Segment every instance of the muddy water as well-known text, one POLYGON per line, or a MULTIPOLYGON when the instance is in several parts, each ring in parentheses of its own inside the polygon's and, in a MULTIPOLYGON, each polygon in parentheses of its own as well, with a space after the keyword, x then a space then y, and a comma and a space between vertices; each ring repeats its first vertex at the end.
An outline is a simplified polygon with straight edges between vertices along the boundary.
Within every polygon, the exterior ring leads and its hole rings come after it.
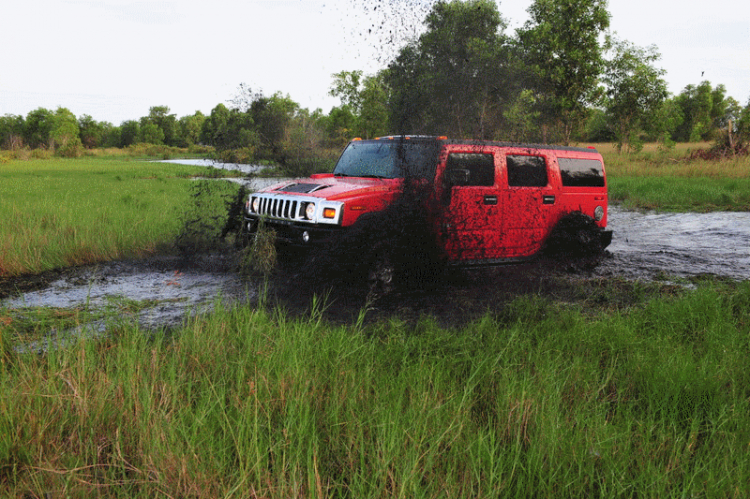
POLYGON ((597 270, 598 275, 648 280, 661 275, 685 277, 707 274, 742 280, 750 280, 750 213, 741 212, 691 213, 644 213, 621 210, 615 206, 610 208, 609 226, 614 232, 613 242, 608 249, 611 257, 604 260, 597 270))
MULTIPOLYGON (((218 299, 232 303, 250 302, 256 298, 257 283, 244 280, 237 274, 231 256, 203 255, 192 258, 158 257, 142 261, 116 262, 68 270, 46 288, 2 301, 2 307, 16 308, 45 306, 68 308, 86 307, 105 310, 114 303, 125 299, 137 301, 148 306, 126 319, 135 321, 147 329, 176 326, 184 320, 186 314, 210 310, 218 299)), ((740 280, 750 280, 750 213, 668 214, 632 212, 612 207, 609 216, 609 227, 615 232, 608 254, 593 271, 594 276, 647 280, 672 276, 685 277, 708 274, 740 280)), ((88 327, 97 330, 106 330, 106 324, 93 324, 88 327)))
MULTIPOLYGON (((202 255, 191 259, 176 257, 156 257, 147 260, 114 262, 71 269, 49 284, 46 288, 3 301, 2 306, 14 309, 31 307, 85 308, 89 310, 99 310, 128 309, 124 300, 137 302, 141 309, 131 313, 118 313, 115 318, 137 323, 145 329, 178 326, 188 314, 210 311, 219 299, 225 303, 242 303, 255 299, 255 288, 244 281, 235 270, 235 264, 231 258, 220 255, 202 255)), ((103 330, 108 325, 103 323, 88 324, 88 329, 103 330)))

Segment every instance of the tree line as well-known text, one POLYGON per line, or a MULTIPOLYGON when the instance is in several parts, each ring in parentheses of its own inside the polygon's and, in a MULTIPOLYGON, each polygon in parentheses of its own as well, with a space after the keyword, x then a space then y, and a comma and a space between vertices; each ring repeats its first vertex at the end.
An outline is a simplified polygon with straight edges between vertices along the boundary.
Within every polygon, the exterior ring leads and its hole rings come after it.
POLYGON ((370 76, 358 70, 334 73, 330 93, 341 101, 326 114, 319 109, 311 112, 281 93, 269 95, 241 84, 235 97, 227 104, 218 104, 207 116, 200 112, 179 118, 165 106, 151 107, 148 116, 114 125, 85 115, 77 119, 67 108, 37 109, 25 116, 0 116, 0 148, 51 148, 63 156, 80 155, 85 148, 122 147, 143 143, 181 147, 204 145, 213 147, 222 159, 238 161, 266 159, 308 168, 318 148, 338 148, 355 136, 367 138, 388 134, 430 134, 466 138, 567 144, 573 141, 610 142, 632 149, 639 149, 645 141, 658 141, 667 146, 680 142, 720 139, 724 135, 740 139, 750 136, 750 101, 744 108, 720 86, 706 81, 685 87, 677 96, 668 93, 664 70, 657 67, 660 55, 656 46, 640 47, 610 35, 606 0, 535 0, 529 8, 530 19, 514 33, 507 33, 508 23, 493 0, 438 1, 426 16, 424 33, 401 48, 387 67, 370 76))

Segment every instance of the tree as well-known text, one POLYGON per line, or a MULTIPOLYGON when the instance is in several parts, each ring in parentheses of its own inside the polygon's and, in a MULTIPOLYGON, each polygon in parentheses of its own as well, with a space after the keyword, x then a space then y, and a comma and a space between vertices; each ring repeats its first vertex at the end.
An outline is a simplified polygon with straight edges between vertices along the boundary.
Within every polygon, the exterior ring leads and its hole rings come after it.
POLYGON ((741 111, 740 116, 737 123, 737 137, 740 141, 745 142, 750 142, 750 98, 747 104, 741 111))
POLYGON ((84 115, 79 118, 78 123, 81 141, 85 147, 90 149, 92 148, 99 147, 103 141, 106 129, 111 124, 96 122, 90 115, 84 115))
POLYGON ((124 148, 137 143, 140 136, 140 123, 134 120, 128 120, 121 123, 120 129, 119 146, 124 148))
POLYGON ((386 133, 388 124, 388 111, 387 107, 388 93, 383 72, 373 76, 362 77, 362 71, 343 71, 333 75, 334 82, 329 92, 330 96, 341 97, 342 105, 336 112, 337 118, 349 120, 345 126, 336 126, 331 132, 331 138, 342 134, 348 138, 356 136, 364 138, 372 138, 386 133))
POLYGON ((23 136, 25 124, 22 116, 7 114, 4 116, 0 117, 0 147, 13 150, 21 148, 23 144, 23 136))
POLYGON ((603 54, 604 49, 599 39, 609 26, 610 15, 606 9, 606 0, 535 0, 528 10, 531 19, 518 31, 519 42, 527 68, 527 85, 535 90, 537 105, 543 119, 549 124, 560 124, 563 142, 569 143, 573 129, 585 119, 588 107, 596 103, 600 96, 599 78, 605 65, 603 54))
POLYGON ((719 128, 725 127, 731 112, 730 104, 733 100, 726 97, 726 90, 722 84, 713 89, 709 81, 704 81, 697 85, 689 85, 675 98, 682 112, 684 120, 675 133, 675 139, 684 142, 695 142, 703 140, 709 140, 714 139, 719 128))
POLYGON ((334 146, 341 147, 347 144, 349 140, 357 135, 356 131, 358 126, 357 119, 350 106, 344 104, 341 106, 333 107, 324 121, 324 126, 326 134, 334 146))
POLYGON ((156 144, 164 144, 170 146, 177 146, 179 141, 177 120, 175 114, 170 114, 170 108, 167 106, 155 106, 150 108, 148 116, 141 118, 141 127, 142 129, 149 124, 153 124, 161 130, 161 134, 157 134, 149 133, 150 140, 157 140, 157 136, 162 136, 161 142, 148 142, 156 144))
POLYGON ((291 124, 292 120, 300 110, 300 106, 289 97, 278 92, 267 98, 260 92, 250 105, 249 112, 255 125, 255 131, 258 136, 260 144, 259 154, 262 158, 283 161, 283 142, 286 135, 287 127, 291 124))
POLYGON ((218 104, 211 112, 209 116, 203 123, 201 130, 200 140, 204 143, 219 148, 224 146, 227 141, 229 116, 229 109, 223 104, 218 104))
POLYGON ((142 143, 157 145, 164 145, 164 132, 159 126, 151 122, 147 122, 140 127, 140 131, 138 141, 142 143))
POLYGON ((200 140, 201 129, 206 118, 204 114, 199 111, 192 115, 186 116, 179 119, 179 145, 185 147, 197 144, 200 140))
POLYGON ((25 121, 24 140, 29 147, 33 148, 46 147, 50 147, 50 135, 53 125, 53 112, 44 108, 38 108, 28 113, 25 121))
POLYGON ((390 90, 389 108, 391 127, 395 132, 446 134, 479 138, 492 138, 502 122, 502 109, 509 99, 515 82, 513 60, 509 40, 503 33, 506 23, 499 13, 495 2, 487 0, 472 0, 465 2, 437 2, 425 19, 426 31, 414 42, 403 48, 384 74, 384 82, 390 90))
POLYGON ((348 106, 354 114, 360 114, 362 105, 361 92, 361 84, 363 72, 360 70, 355 71, 342 71, 333 75, 333 83, 328 95, 340 98, 343 106, 348 106))
POLYGON ((204 120, 201 129, 200 138, 201 142, 211 145, 220 151, 245 148, 255 149, 257 142, 254 130, 254 122, 249 112, 236 109, 229 109, 223 104, 219 104, 212 111, 209 117, 204 120))
POLYGON ((660 59, 660 55, 654 45, 644 49, 626 41, 615 41, 613 44, 614 56, 608 63, 602 80, 606 85, 605 108, 615 126, 615 135, 619 149, 626 143, 631 148, 638 150, 643 146, 637 135, 648 126, 648 118, 658 110, 668 95, 666 82, 662 77, 666 72, 662 69, 656 69, 652 64, 660 59))
POLYGON ((52 119, 52 127, 50 131, 50 136, 51 142, 54 146, 57 154, 67 157, 76 157, 81 155, 82 144, 80 139, 78 121, 76 117, 68 108, 58 107, 52 119))
POLYGON ((674 98, 669 98, 664 100, 655 112, 649 117, 647 129, 651 137, 665 146, 670 148, 675 146, 674 138, 675 132, 683 122, 684 118, 680 107, 674 98))

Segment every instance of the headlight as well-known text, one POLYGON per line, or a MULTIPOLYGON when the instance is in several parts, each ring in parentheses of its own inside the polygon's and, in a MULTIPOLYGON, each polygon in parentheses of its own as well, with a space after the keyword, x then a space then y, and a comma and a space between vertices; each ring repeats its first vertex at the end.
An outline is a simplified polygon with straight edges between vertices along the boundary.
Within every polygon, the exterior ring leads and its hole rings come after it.
POLYGON ((258 213, 259 209, 260 199, 256 197, 254 198, 252 198, 251 208, 253 213, 258 213))
POLYGON ((308 203, 305 209, 305 215, 308 220, 312 220, 314 217, 316 208, 315 203, 308 203))

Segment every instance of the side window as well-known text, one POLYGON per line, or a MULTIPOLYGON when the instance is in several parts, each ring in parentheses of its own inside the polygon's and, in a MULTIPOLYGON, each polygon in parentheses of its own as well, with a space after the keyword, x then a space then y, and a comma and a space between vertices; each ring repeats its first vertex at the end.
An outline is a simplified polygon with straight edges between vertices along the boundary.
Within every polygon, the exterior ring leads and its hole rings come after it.
POLYGON ((512 187, 543 187, 548 184, 548 180, 546 163, 544 157, 540 156, 508 155, 506 158, 508 178, 508 185, 512 187))
POLYGON ((492 154, 474 153, 453 153, 448 156, 446 165, 445 178, 448 187, 459 186, 493 186, 495 181, 495 173, 494 158, 492 154))
POLYGON ((558 158, 561 174, 563 186, 576 187, 605 187, 604 177, 603 166, 600 160, 592 159, 558 158))

